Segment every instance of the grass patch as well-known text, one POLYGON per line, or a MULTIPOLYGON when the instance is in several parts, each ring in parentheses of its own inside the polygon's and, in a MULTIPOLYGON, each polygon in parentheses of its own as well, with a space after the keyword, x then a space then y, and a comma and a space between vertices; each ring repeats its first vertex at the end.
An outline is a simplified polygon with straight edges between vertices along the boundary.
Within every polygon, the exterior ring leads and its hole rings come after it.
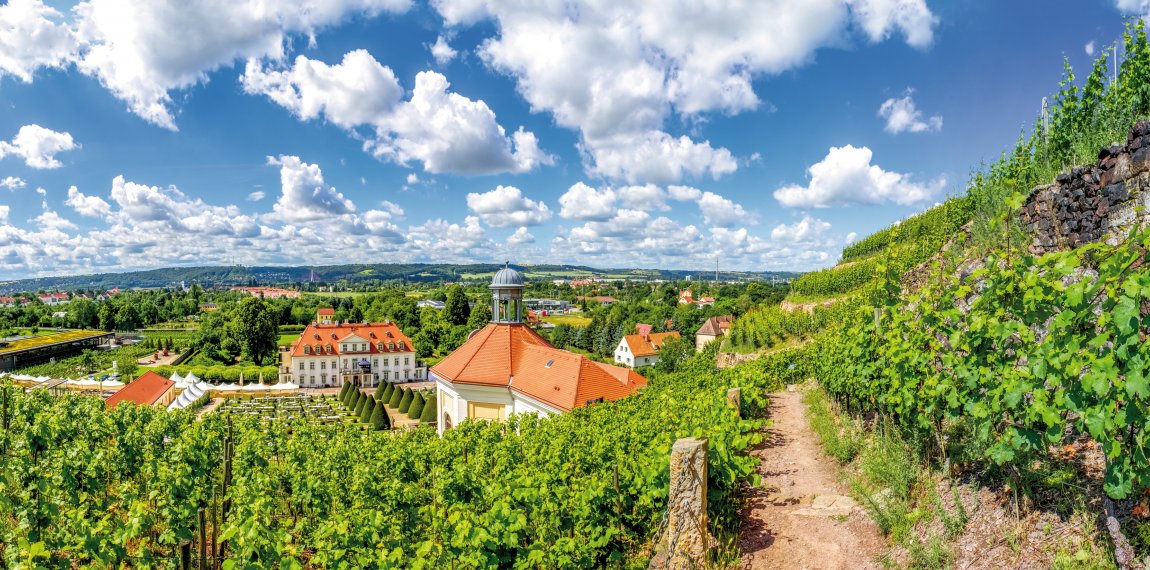
POLYGON ((574 327, 584 327, 588 325, 592 322, 592 318, 579 315, 557 315, 551 316, 543 317, 543 321, 557 325, 564 324, 574 327))

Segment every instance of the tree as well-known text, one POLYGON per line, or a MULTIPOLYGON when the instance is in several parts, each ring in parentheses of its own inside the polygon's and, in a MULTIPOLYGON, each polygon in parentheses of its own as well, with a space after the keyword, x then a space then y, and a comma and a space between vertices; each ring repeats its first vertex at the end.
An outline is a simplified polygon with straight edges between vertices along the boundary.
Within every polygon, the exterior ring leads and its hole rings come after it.
POLYGON ((406 389, 402 388, 396 388, 393 392, 392 396, 388 402, 389 407, 394 408, 398 408, 405 394, 406 389))
POLYGON ((374 393, 374 398, 378 399, 382 398, 386 390, 386 386, 390 384, 386 382, 382 382, 378 384, 378 385, 374 393))
POLYGON ((133 330, 139 327, 140 321, 139 313, 134 303, 130 301, 122 305, 117 312, 116 317, 117 327, 121 330, 133 330))
POLYGON ((139 366, 134 358, 125 358, 117 361, 117 368, 122 378, 130 379, 134 379, 139 366))
POLYGON ((425 403, 422 393, 417 391, 414 395, 411 403, 407 412, 410 419, 419 419, 425 403))
POLYGON ((466 330, 471 331, 480 329, 489 324, 492 318, 491 307, 486 303, 477 303, 471 308, 470 315, 466 324, 466 330))
POLYGON ((383 401, 376 400, 370 420, 371 425, 374 430, 379 431, 390 429, 390 425, 383 401))
POLYGON ((114 310, 110 302, 105 301, 100 307, 98 311, 98 320, 99 328, 106 331, 111 331, 115 329, 117 324, 114 310))
POLYGON ((691 338, 683 336, 677 338, 667 339, 664 343, 659 351, 659 359, 653 367, 660 372, 672 372, 678 369, 681 364, 692 356, 695 352, 694 344, 691 338))
POLYGON ((471 310, 462 287, 456 285, 449 288, 445 304, 444 313, 444 319, 452 325, 463 325, 467 323, 470 315, 471 310))
POLYGON ((80 364, 81 369, 86 375, 95 371, 96 363, 94 354, 92 350, 84 350, 81 355, 80 364))
POLYGON ((398 409, 400 413, 407 413, 409 409, 414 396, 414 390, 406 390, 400 402, 398 409))
POLYGON ((429 396, 424 404, 423 410, 419 418, 421 423, 431 423, 437 421, 437 396, 435 392, 432 392, 429 396))
POLYGON ((338 398, 340 401, 346 405, 347 396, 349 392, 349 388, 350 384, 348 383, 344 383, 340 391, 338 398))
POLYGON ((262 299, 253 296, 243 300, 236 309, 232 324, 232 328, 243 351, 253 361, 258 365, 262 365, 265 358, 274 354, 277 349, 278 333, 278 312, 268 303, 262 299))
POLYGON ((358 417, 362 416, 362 412, 367 403, 370 399, 370 397, 364 395, 357 390, 358 395, 356 405, 354 409, 355 415, 358 417))
POLYGON ((395 389, 395 387, 391 382, 384 381, 381 385, 385 387, 381 397, 379 399, 385 403, 390 401, 391 396, 395 389))
POLYGON ((377 404, 376 400, 372 397, 369 396, 364 398, 364 404, 359 415, 361 423, 369 423, 374 409, 377 404))

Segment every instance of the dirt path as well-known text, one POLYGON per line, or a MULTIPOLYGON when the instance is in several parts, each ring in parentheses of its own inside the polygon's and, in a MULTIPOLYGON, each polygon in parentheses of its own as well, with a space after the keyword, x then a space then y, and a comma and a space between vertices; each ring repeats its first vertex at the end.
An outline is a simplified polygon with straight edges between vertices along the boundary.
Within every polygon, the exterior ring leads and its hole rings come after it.
POLYGON ((838 481, 838 464, 824 453, 822 446, 808 425, 801 393, 787 391, 772 394, 768 414, 773 423, 767 430, 770 437, 752 453, 762 460, 759 469, 764 484, 753 491, 744 519, 740 545, 744 553, 743 567, 748 569, 843 570, 882 568, 877 559, 885 550, 885 542, 868 516, 849 496, 847 487, 838 481))

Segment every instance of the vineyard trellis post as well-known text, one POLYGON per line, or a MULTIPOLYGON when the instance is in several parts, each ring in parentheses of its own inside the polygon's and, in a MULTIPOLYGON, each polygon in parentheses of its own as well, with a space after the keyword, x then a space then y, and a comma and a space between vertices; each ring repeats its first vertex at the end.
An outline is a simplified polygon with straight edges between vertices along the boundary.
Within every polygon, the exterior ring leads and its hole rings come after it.
POLYGON ((741 387, 732 387, 727 390, 726 394, 726 398, 728 406, 734 409, 741 418, 741 387))
POLYGON ((676 441, 672 448, 670 460, 670 480, 666 519, 667 527, 660 540, 656 555, 651 560, 649 569, 686 570, 700 567, 713 543, 707 528, 707 471, 708 439, 684 438, 676 441))

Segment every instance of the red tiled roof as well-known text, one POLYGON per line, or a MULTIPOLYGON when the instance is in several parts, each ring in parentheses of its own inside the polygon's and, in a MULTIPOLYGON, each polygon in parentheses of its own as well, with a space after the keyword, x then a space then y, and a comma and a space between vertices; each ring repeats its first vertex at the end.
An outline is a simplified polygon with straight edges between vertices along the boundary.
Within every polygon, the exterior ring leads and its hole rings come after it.
POLYGON ((162 398, 164 394, 174 386, 174 382, 152 371, 148 371, 106 399, 106 406, 109 410, 122 402, 131 402, 141 405, 153 405, 162 398))
POLYGON ((598 363, 584 356, 556 348, 530 328, 521 324, 496 324, 492 323, 472 335, 464 344, 433 367, 432 372, 437 376, 453 383, 490 386, 503 386, 564 411, 584 406, 595 399, 616 400, 625 397, 646 384, 646 379, 629 369, 598 363))
MULTIPOLYGON (((354 336, 361 338, 369 345, 367 353, 373 354, 399 352, 415 352, 412 341, 393 323, 373 323, 363 324, 310 324, 291 345, 291 353, 293 357, 341 354, 339 344, 349 337, 354 336), (304 350, 310 346, 310 352, 304 350)), ((364 354, 358 351, 353 354, 364 354)))
POLYGON ((710 317, 701 325, 696 334, 712 336, 719 336, 724 335, 728 331, 733 320, 733 316, 729 315, 722 316, 710 317))
POLYGON ((333 308, 318 308, 317 314, 321 316, 334 316, 335 312, 333 308))
POLYGON ((680 333, 676 331, 662 333, 654 333, 647 335, 628 335, 623 338, 628 346, 631 353, 637 357, 655 355, 666 341, 671 338, 680 338, 680 333))

